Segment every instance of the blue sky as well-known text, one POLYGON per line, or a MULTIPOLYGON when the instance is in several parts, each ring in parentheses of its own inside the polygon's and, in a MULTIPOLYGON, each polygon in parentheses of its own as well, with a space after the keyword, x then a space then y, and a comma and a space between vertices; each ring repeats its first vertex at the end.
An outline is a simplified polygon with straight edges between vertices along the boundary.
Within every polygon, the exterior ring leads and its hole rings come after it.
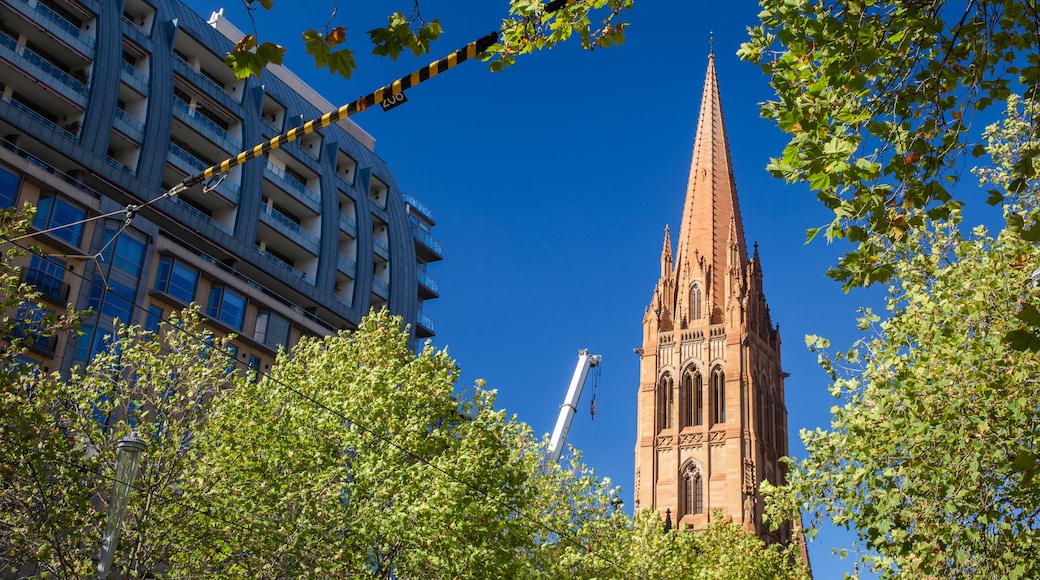
MULTIPOLYGON (((638 360, 632 349, 641 346, 641 320, 658 277, 665 224, 678 231, 711 35, 748 247, 759 243, 766 295, 774 322, 781 326, 791 453, 804 455, 797 431, 828 426, 833 399, 826 393, 827 379, 803 344, 807 333, 829 337, 839 349, 857 339, 856 309, 865 304, 879 305, 880 291, 856 291, 848 296, 824 274, 843 248, 818 242, 805 246, 805 229, 826 224, 830 217, 805 187, 785 185, 764 173, 769 157, 779 155, 786 138, 769 122, 759 118, 758 103, 771 98, 766 79, 755 66, 738 61, 735 53, 759 11, 756 3, 746 0, 721 3, 637 0, 624 46, 590 53, 568 46, 525 57, 503 73, 490 73, 484 63, 469 62, 408 91, 409 102, 386 113, 374 108, 353 119, 376 138, 376 153, 388 162, 402 191, 411 193, 432 210, 445 259, 429 268, 442 297, 427 304, 426 313, 436 321, 435 346, 446 346, 463 368, 463 385, 482 378, 499 392, 499 404, 541 433, 551 431, 580 349, 602 354, 595 419, 589 418, 590 381, 568 440, 583 451, 587 462, 622 486, 627 507, 631 508, 638 360)), ((365 31, 381 24, 392 9, 410 11, 413 2, 340 2, 335 24, 347 26, 361 66, 350 81, 316 70, 297 38, 304 28, 324 25, 332 11, 332 1, 276 2, 274 15, 256 15, 260 34, 287 47, 286 65, 337 106, 357 98, 497 28, 508 7, 505 0, 468 3, 422 0, 423 16, 440 18, 445 33, 428 56, 390 61, 369 56, 365 31)), ((831 548, 852 548, 852 536, 826 527, 809 549, 816 578, 837 578, 853 564, 831 555, 831 548)), ((237 0, 190 0, 188 4, 205 16, 223 5, 231 22, 246 30, 250 21, 237 0)))

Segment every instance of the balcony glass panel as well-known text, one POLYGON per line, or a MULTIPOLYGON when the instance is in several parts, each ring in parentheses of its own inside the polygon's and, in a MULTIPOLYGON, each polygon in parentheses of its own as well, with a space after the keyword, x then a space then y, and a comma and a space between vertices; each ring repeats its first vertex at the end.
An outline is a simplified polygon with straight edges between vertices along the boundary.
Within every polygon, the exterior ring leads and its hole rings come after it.
MULTIPOLYGON (((93 48, 95 44, 95 39, 89 36, 83 31, 50 8, 36 1, 33 6, 39 20, 45 21, 45 28, 71 45, 76 46, 87 56, 93 57, 93 48)), ((22 1, 26 4, 31 4, 25 0, 22 1)))
POLYGON ((341 213, 339 216, 340 229, 348 233, 352 236, 356 238, 357 234, 357 230, 356 221, 352 218, 341 213))
POLYGON ((320 205, 320 199, 317 194, 307 189, 306 185, 294 178, 289 176, 286 172, 269 161, 266 161, 266 167, 269 172, 280 179, 284 183, 289 187, 286 188, 299 193, 307 200, 315 205, 311 208, 316 210, 320 205))
POLYGON ((208 166, 207 164, 172 142, 170 145, 170 152, 175 158, 181 162, 181 165, 185 164, 194 169, 200 171, 205 170, 208 166))
POLYGON ((432 214, 429 209, 410 194, 402 194, 404 201, 419 212, 422 215, 432 222, 433 220, 432 214))
POLYGON ((338 269, 345 274, 349 275, 353 279, 356 275, 356 262, 348 257, 341 254, 338 257, 338 269))
POLYGON ((144 124, 118 108, 115 111, 114 126, 128 136, 138 141, 142 141, 144 130, 144 124))
POLYGON ((442 248, 440 243, 433 238, 431 234, 415 224, 411 224, 413 235, 415 239, 420 241, 427 247, 433 251, 440 257, 442 254, 442 248))
MULTIPOLYGON (((15 99, 8 100, 10 105, 41 123, 52 128, 66 138, 75 141, 79 138, 77 136, 32 109, 31 108, 15 99)), ((45 168, 52 172, 49 165, 45 168)))
POLYGON ((241 149, 241 140, 234 137, 221 127, 205 117, 196 113, 196 111, 192 110, 189 104, 175 97, 173 100, 175 109, 184 115, 190 125, 204 135, 224 146, 227 149, 234 151, 241 149))
POLYGON ((177 205, 188 212, 218 229, 230 235, 232 234, 232 231, 214 220, 212 217, 207 215, 201 211, 180 199, 175 197, 174 201, 177 205))
POLYGON ((37 290, 45 297, 60 303, 66 303, 68 299, 70 291, 70 285, 64 282, 62 278, 47 272, 43 269, 30 267, 25 272, 24 277, 26 283, 32 286, 37 290))
POLYGON ((148 76, 144 73, 126 61, 121 61, 121 66, 122 78, 129 84, 143 94, 147 94, 148 90, 148 76))
POLYGON ((385 299, 388 298, 389 292, 389 286, 388 282, 378 278, 373 278, 373 290, 376 294, 385 299))
POLYGON ((422 312, 417 313, 417 323, 419 324, 431 332, 435 332, 435 325, 433 320, 422 312))
POLYGON ((418 281, 427 288, 431 290, 432 292, 437 293, 439 289, 438 282, 424 272, 420 271, 418 273, 418 281))
POLYGON ((84 104, 87 93, 87 87, 83 84, 66 73, 47 60, 26 47, 21 47, 20 53, 17 41, 4 33, 0 32, 0 46, 5 50, 0 50, 0 55, 24 68, 30 74, 44 80, 60 93, 67 96, 79 104, 84 104))
POLYGON ((306 274, 299 270, 298 270, 289 264, 279 258, 260 248, 256 247, 257 252, 273 261, 276 265, 287 270, 293 274, 301 278, 306 278, 306 274))
POLYGON ((312 234, 302 229, 300 225, 274 208, 266 205, 261 205, 261 217, 271 225, 298 243, 316 253, 319 242, 318 238, 312 234))

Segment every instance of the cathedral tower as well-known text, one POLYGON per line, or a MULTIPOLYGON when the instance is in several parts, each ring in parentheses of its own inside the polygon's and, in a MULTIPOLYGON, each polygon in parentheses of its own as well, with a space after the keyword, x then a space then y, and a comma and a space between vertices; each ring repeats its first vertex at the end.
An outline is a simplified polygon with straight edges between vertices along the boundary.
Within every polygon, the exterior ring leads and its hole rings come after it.
POLYGON ((750 258, 747 252, 712 54, 709 59, 678 240, 673 250, 669 229, 665 226, 660 276, 643 319, 643 348, 636 351, 640 354, 640 382, 637 407, 638 419, 635 458, 635 509, 654 507, 674 523, 701 530, 716 509, 769 541, 789 542, 789 530, 771 533, 762 522, 762 502, 756 491, 762 479, 780 484, 785 474, 777 459, 787 454, 787 415, 784 400, 784 374, 781 369, 779 328, 773 326, 762 289, 762 270, 756 245, 750 258))

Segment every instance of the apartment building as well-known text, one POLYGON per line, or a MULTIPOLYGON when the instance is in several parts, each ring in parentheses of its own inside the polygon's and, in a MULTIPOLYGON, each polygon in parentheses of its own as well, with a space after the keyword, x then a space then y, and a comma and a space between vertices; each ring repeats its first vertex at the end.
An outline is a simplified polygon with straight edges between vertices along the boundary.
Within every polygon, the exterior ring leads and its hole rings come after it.
POLYGON ((292 345, 303 335, 321 335, 356 326, 369 309, 386 307, 411 323, 415 339, 434 336, 434 322, 422 312, 424 303, 439 296, 428 266, 443 257, 430 210, 399 189, 386 163, 374 153, 374 139, 348 119, 233 168, 226 176, 169 198, 162 195, 189 175, 336 108, 287 70, 276 66, 256 78, 238 80, 222 61, 241 33, 216 13, 207 20, 175 0, 0 0, 0 206, 36 205, 31 241, 43 250, 25 259, 23 278, 42 292, 46 308, 26 304, 19 315, 26 337, 49 310, 92 308, 79 336, 35 337, 29 357, 44 370, 66 370, 99 352, 117 319, 153 328, 175 310, 197 301, 215 330, 237 334, 236 359, 259 372, 269 367, 279 347, 292 345))

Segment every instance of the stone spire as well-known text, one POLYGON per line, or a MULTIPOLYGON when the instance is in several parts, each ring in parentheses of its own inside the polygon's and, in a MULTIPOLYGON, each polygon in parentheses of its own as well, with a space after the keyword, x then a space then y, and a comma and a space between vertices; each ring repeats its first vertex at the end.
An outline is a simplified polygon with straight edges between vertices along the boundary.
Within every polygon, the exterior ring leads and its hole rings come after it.
POLYGON ((661 258, 661 279, 665 280, 671 277, 673 265, 672 249, 672 245, 670 236, 669 227, 665 225, 664 240, 661 258))
POLYGON ((698 271, 693 267, 698 259, 704 258, 708 276, 707 313, 713 320, 717 320, 725 306, 725 281, 728 273, 735 269, 744 273, 748 261, 723 114, 721 106, 713 54, 709 58, 696 134, 675 262, 677 285, 679 289, 686 289, 693 281, 687 277, 698 271), (736 243, 736 263, 730 263, 732 254, 730 244, 736 243))

